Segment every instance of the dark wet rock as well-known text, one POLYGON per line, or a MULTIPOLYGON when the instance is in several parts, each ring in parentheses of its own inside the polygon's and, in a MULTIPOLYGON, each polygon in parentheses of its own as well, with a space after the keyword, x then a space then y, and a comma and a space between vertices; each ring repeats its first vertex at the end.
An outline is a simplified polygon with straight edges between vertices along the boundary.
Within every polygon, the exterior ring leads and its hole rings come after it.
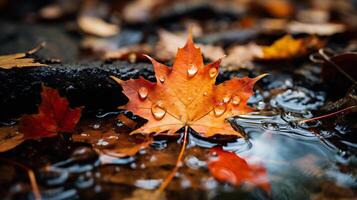
POLYGON ((109 77, 111 75, 116 76, 121 79, 137 78, 141 76, 147 77, 152 75, 152 69, 150 64, 129 64, 126 62, 115 62, 111 64, 104 64, 100 62, 90 62, 92 63, 68 64, 56 64, 46 67, 20 69, 16 68, 9 70, 0 70, 0 108, 1 112, 0 117, 4 118, 30 112, 36 112, 36 105, 40 103, 40 89, 42 83, 50 87, 59 89, 62 96, 66 96, 69 100, 72 106, 85 106, 87 110, 98 109, 114 109, 118 106, 126 103, 127 99, 122 93, 120 86, 109 77))

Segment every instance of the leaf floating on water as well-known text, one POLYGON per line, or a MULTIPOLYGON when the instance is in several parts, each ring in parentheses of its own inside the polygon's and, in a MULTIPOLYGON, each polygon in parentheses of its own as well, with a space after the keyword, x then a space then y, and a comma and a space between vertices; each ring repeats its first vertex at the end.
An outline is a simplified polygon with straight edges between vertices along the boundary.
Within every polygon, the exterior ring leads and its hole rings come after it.
POLYGON ((220 60, 207 65, 204 65, 200 49, 196 48, 190 36, 185 46, 178 50, 172 69, 150 58, 153 64, 156 75, 157 83, 150 82, 142 78, 123 81, 115 77, 111 77, 123 87, 123 92, 130 100, 126 105, 120 108, 126 109, 148 120, 146 124, 131 133, 142 133, 147 135, 153 133, 160 133, 173 134, 181 128, 187 125, 206 138, 216 134, 241 136, 241 133, 235 131, 226 119, 235 115, 246 113, 252 111, 247 105, 247 100, 253 93, 254 84, 265 75, 254 78, 234 78, 216 86, 215 83, 218 73, 220 60), (230 99, 236 96, 240 98, 239 104, 224 99, 230 99))
POLYGON ((254 164, 255 165, 249 164, 242 158, 241 158, 236 154, 231 152, 225 151, 220 147, 215 147, 210 150, 210 157, 208 163, 208 167, 212 175, 219 181, 226 182, 238 187, 242 185, 243 183, 247 183, 260 188, 269 193, 271 192, 271 187, 267 175, 266 169, 262 166, 254 164))
POLYGON ((75 127, 79 120, 81 116, 82 107, 78 107, 73 109, 70 108, 68 100, 64 97, 60 97, 58 90, 48 87, 42 85, 42 90, 41 95, 42 101, 40 105, 38 110, 38 114, 31 114, 33 115, 26 114, 21 117, 19 131, 24 134, 25 139, 36 139, 46 137, 51 137, 55 136, 60 132, 70 132, 74 131, 75 127))
POLYGON ((48 65, 37 62, 36 62, 34 58, 27 57, 30 55, 36 52, 44 46, 44 43, 39 46, 25 53, 19 53, 7 55, 1 55, 0 58, 0 68, 5 69, 19 68, 32 67, 37 67, 48 66, 48 65))
POLYGON ((24 140, 23 134, 19 133, 15 127, 0 127, 0 152, 4 152, 10 150, 14 148, 23 142, 24 140))

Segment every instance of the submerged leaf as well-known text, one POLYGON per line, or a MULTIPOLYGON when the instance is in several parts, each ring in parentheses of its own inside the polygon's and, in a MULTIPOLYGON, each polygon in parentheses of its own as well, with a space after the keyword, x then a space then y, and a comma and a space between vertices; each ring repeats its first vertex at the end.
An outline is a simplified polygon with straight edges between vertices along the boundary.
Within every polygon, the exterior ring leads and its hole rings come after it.
POLYGON ((105 154, 114 157, 120 157, 133 156, 141 150, 146 148, 152 143, 152 139, 150 138, 128 137, 123 134, 118 134, 111 130, 106 132, 104 132, 93 130, 89 130, 91 131, 86 131, 79 134, 72 135, 73 141, 79 142, 83 142, 91 144, 100 154, 105 154))
POLYGON ((210 157, 208 163, 208 167, 211 173, 216 179, 220 181, 229 183, 235 186, 240 186, 244 183, 246 183, 259 187, 268 193, 272 192, 271 191, 271 187, 268 180, 267 175, 267 171, 263 166, 257 165, 248 164, 244 159, 240 157, 236 154, 231 152, 225 151, 220 147, 215 147, 210 150, 210 157))
POLYGON ((235 131, 226 119, 235 115, 250 112, 251 108, 246 105, 249 98, 253 93, 254 84, 265 75, 254 78, 235 78, 215 86, 216 78, 219 72, 219 68, 220 60, 207 65, 204 65, 200 49, 196 48, 190 36, 184 47, 178 50, 172 69, 150 58, 154 67, 157 83, 150 82, 142 78, 123 81, 115 77, 111 77, 123 87, 123 92, 130 100, 126 105, 120 108, 126 109, 148 120, 146 124, 131 133, 138 133, 149 134, 154 132, 158 133, 173 134, 184 126, 189 126, 204 137, 209 137, 216 134, 241 136, 241 133, 235 131))
POLYGON ((71 109, 69 106, 69 102, 65 97, 61 97, 56 89, 50 88, 42 85, 42 90, 41 94, 42 100, 41 105, 40 103, 38 114, 34 114, 30 115, 26 114, 21 117, 19 130, 23 133, 26 139, 34 139, 46 137, 50 137, 55 136, 59 132, 73 132, 81 116, 82 107, 71 109))

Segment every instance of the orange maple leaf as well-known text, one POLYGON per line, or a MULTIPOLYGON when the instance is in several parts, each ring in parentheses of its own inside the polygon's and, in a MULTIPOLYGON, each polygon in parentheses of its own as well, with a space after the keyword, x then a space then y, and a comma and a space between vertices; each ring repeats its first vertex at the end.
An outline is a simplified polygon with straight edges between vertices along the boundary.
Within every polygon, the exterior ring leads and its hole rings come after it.
POLYGON ((59 132, 69 132, 73 131, 81 116, 82 107, 71 109, 68 101, 65 97, 61 97, 56 89, 51 88, 42 86, 42 90, 41 95, 42 101, 40 105, 38 114, 30 115, 26 114, 21 117, 19 131, 23 133, 25 139, 34 139, 46 137, 50 137, 54 136, 59 132))
POLYGON ((144 133, 142 134, 158 133, 173 134, 184 126, 189 126, 202 136, 209 137, 217 134, 242 136, 240 132, 235 131, 226 119, 235 115, 251 112, 251 108, 246 105, 249 98, 253 93, 254 84, 265 75, 254 78, 234 78, 218 85, 215 84, 219 69, 220 60, 204 66, 201 50, 195 47, 191 35, 190 35, 185 46, 178 51, 172 68, 158 62, 148 56, 152 63, 154 68, 157 83, 150 82, 141 77, 138 79, 132 79, 124 81, 112 76, 112 78, 122 86, 124 94, 129 98, 129 102, 120 108, 126 109, 148 120, 148 122, 138 129, 135 130, 131 133, 144 133))
POLYGON ((315 36, 311 36, 306 38, 295 39, 290 35, 286 35, 281 38, 275 41, 272 45, 268 46, 262 46, 263 55, 257 58, 259 58, 265 60, 270 60, 287 59, 304 55, 314 49, 318 49, 324 46, 324 42, 320 40, 315 36))
POLYGON ((235 186, 240 186, 244 183, 252 184, 250 185, 254 186, 258 186, 269 194, 271 191, 271 187, 267 175, 266 169, 262 166, 257 164, 253 164, 249 165, 245 160, 234 153, 225 151, 220 147, 215 147, 210 150, 210 157, 208 163, 208 167, 212 175, 218 180, 223 182, 227 182, 235 186))

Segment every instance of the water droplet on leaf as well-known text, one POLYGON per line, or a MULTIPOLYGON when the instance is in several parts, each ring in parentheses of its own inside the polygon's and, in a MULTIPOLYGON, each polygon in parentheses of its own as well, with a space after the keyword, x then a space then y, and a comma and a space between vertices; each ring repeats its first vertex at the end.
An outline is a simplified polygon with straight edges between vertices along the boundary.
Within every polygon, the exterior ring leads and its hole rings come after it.
POLYGON ((232 104, 235 106, 239 105, 240 101, 240 97, 238 96, 234 96, 232 99, 232 104))
POLYGON ((226 105, 222 103, 219 104, 214 107, 214 113, 216 117, 218 117, 222 115, 226 110, 226 105))
POLYGON ((162 119, 165 115, 166 114, 166 110, 163 108, 162 103, 160 100, 159 102, 158 102, 151 107, 152 115, 153 113, 154 118, 158 120, 162 119))
POLYGON ((142 87, 138 90, 138 94, 141 100, 142 99, 143 100, 147 98, 148 94, 148 89, 146 87, 142 87))
POLYGON ((230 96, 227 96, 223 97, 223 103, 228 103, 230 100, 230 96))
POLYGON ((210 78, 214 78, 217 74, 217 69, 213 67, 214 68, 209 69, 209 74, 210 78))
POLYGON ((160 76, 159 79, 160 82, 163 83, 165 82, 165 77, 164 76, 160 76))
POLYGON ((195 65, 191 64, 191 65, 187 71, 187 74, 189 78, 191 78, 196 75, 196 74, 198 71, 198 69, 195 65))

